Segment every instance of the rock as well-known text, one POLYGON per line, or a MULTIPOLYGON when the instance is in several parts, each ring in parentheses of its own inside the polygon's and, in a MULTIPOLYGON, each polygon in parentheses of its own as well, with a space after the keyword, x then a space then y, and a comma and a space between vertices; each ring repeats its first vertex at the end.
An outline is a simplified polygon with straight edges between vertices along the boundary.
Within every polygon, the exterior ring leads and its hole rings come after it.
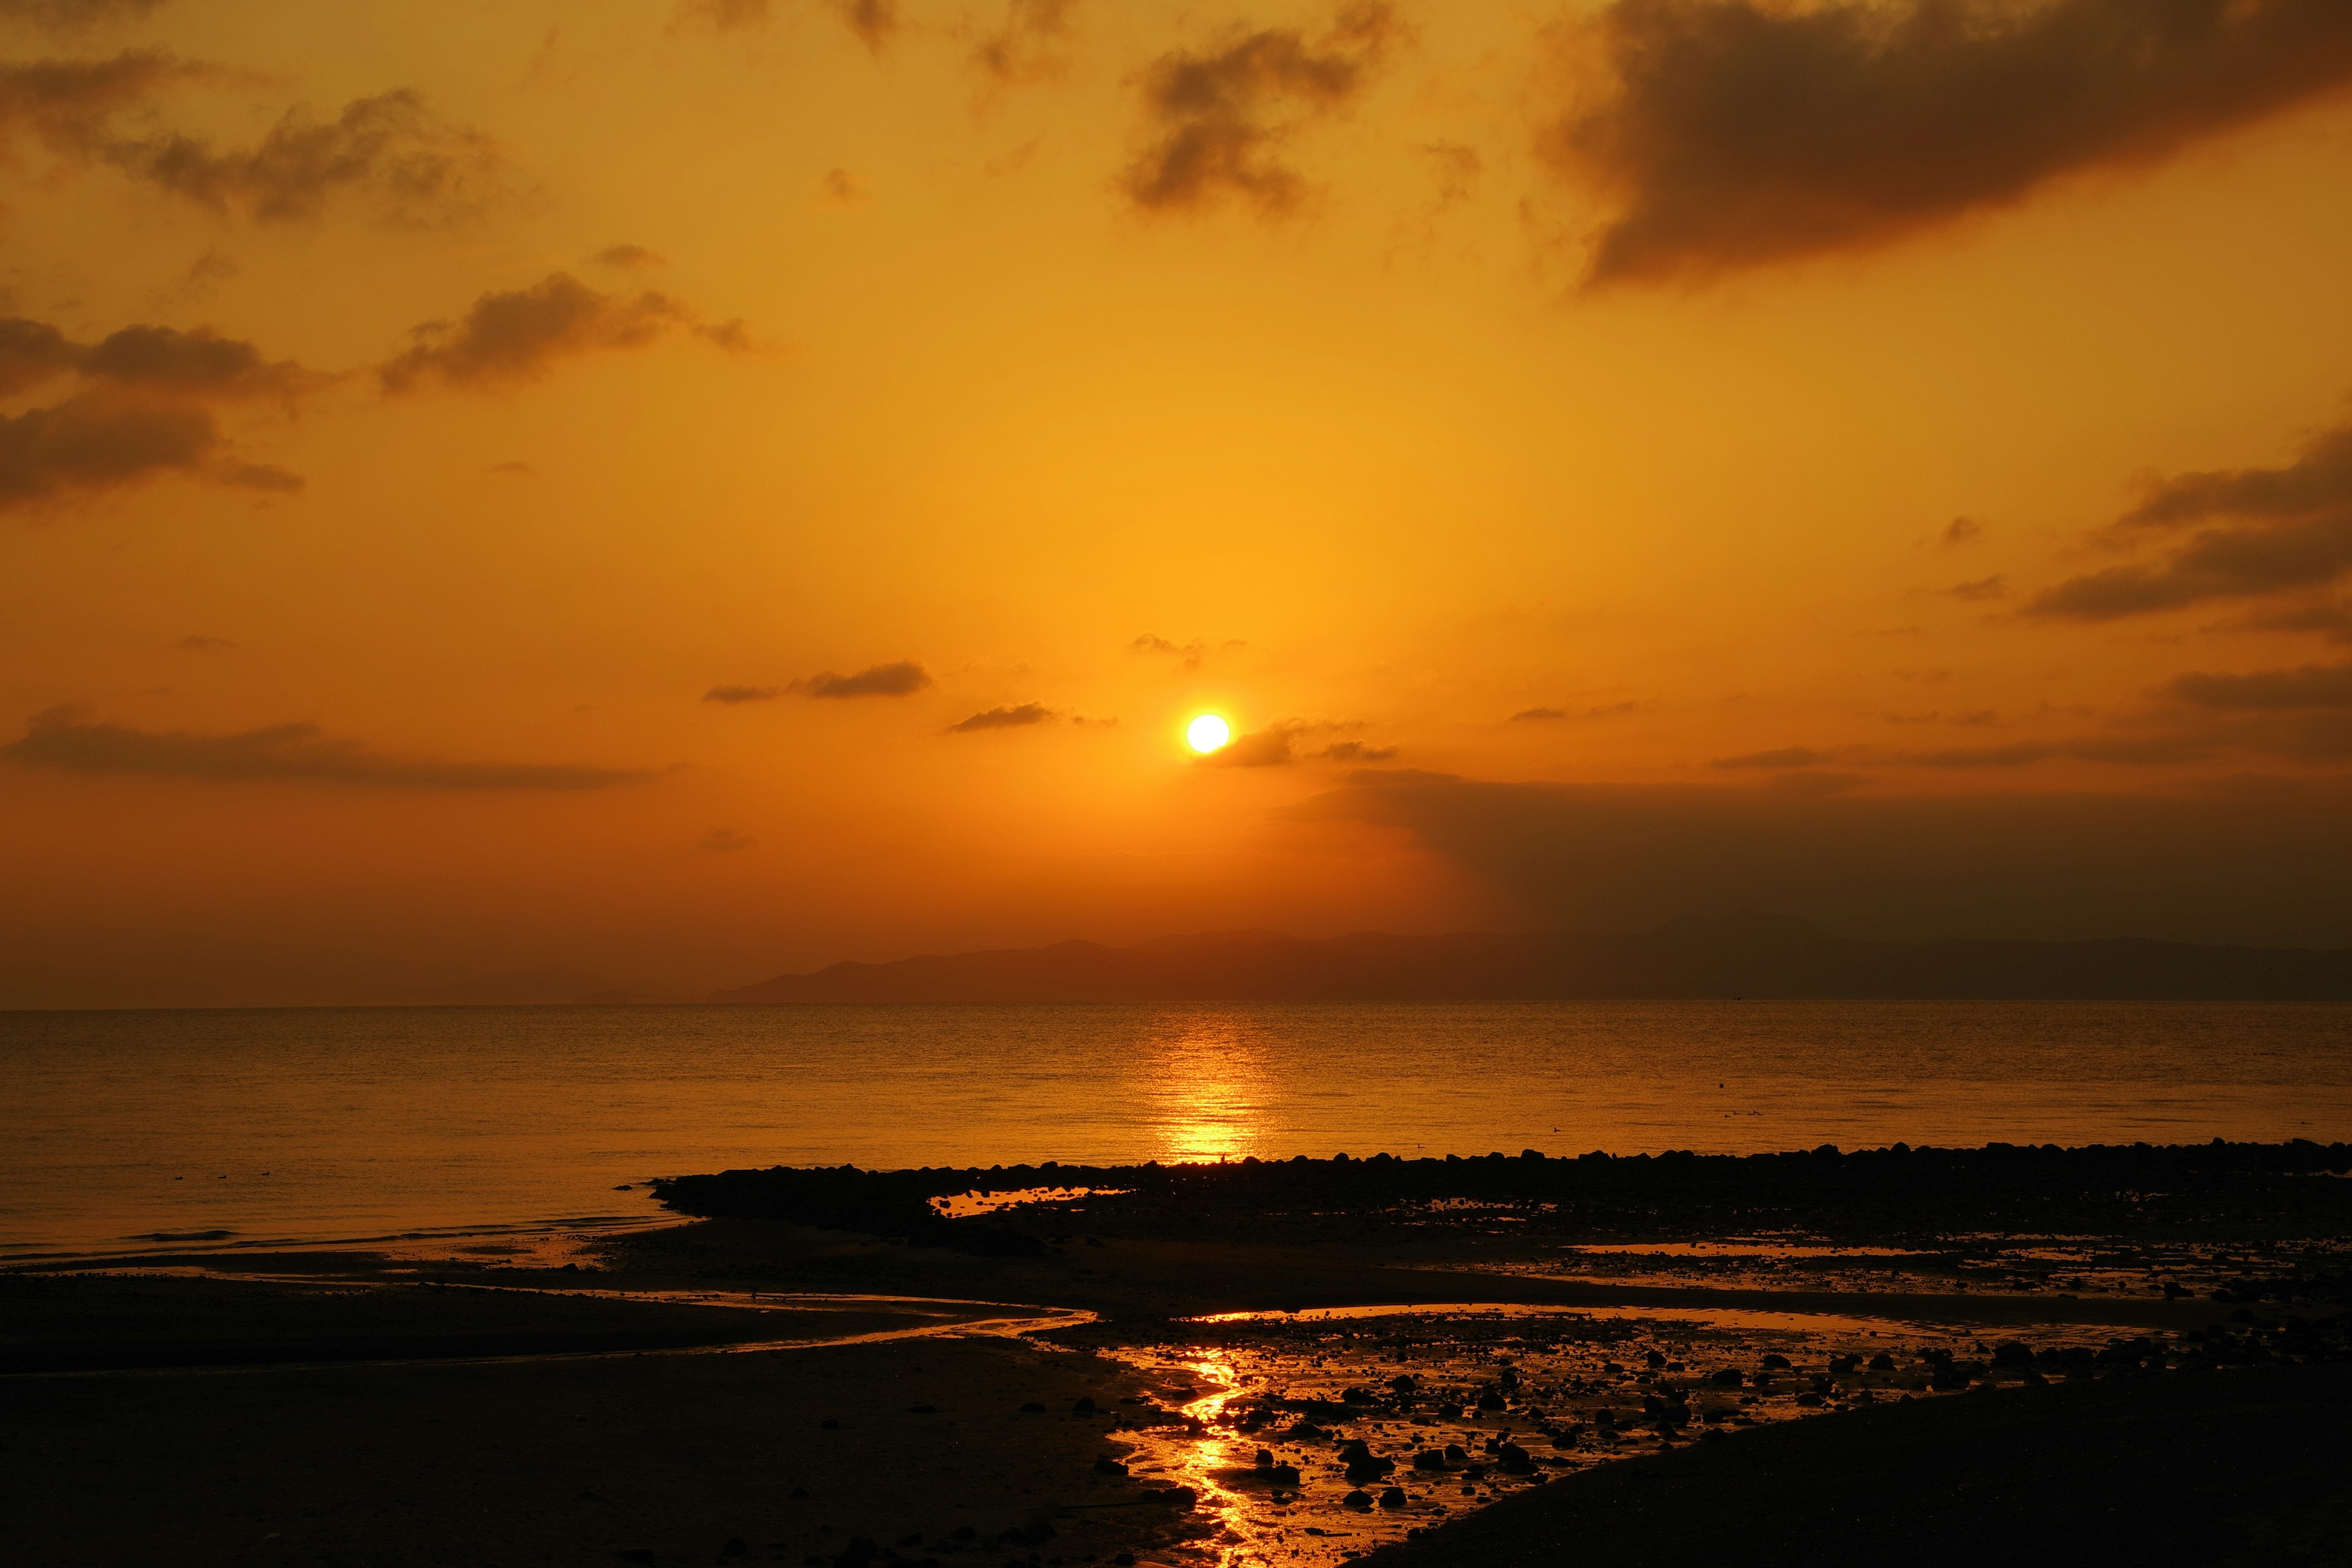
POLYGON ((1761 1358, 1760 1365, 1768 1369, 1783 1370, 1790 1368, 1792 1364, 1789 1358, 1778 1353, 1768 1353, 1761 1358))
POLYGON ((1476 1408, 1482 1411, 1499 1411, 1505 1407, 1506 1402, 1503 1396, 1499 1392, 1490 1389, 1481 1393, 1476 1401, 1476 1408))
POLYGON ((1593 1421, 1595 1426, 1604 1430, 1613 1429, 1616 1425, 1615 1412, 1612 1409, 1604 1407, 1594 1411, 1593 1421))
POLYGON ((1303 1418, 1285 1432, 1284 1436, 1298 1440, 1314 1442, 1325 1440, 1329 1434, 1303 1418))
POLYGON ((1417 1388, 1419 1380, 1411 1374, 1402 1374, 1390 1381, 1389 1386, 1395 1394, 1402 1396, 1413 1393, 1417 1388))
POLYGON ((1368 1390, 1361 1387, 1349 1387, 1343 1392, 1342 1398, 1343 1402, 1351 1405, 1366 1405, 1375 1403, 1378 1397, 1368 1390))
POLYGON ((1991 1352, 1993 1366, 2001 1367, 2031 1365, 2033 1360, 2033 1352, 2031 1347, 2017 1342, 2005 1342, 1996 1346, 1991 1352))
POLYGON ((841 1422, 836 1418, 825 1418, 821 1423, 821 1429, 830 1431, 838 1429, 841 1422))
POLYGON ((1463 1407, 1457 1403, 1447 1402, 1440 1405, 1437 1412, 1441 1419, 1451 1420, 1458 1419, 1463 1412, 1463 1407))
POLYGON ((1526 1448, 1515 1443, 1505 1442, 1496 1451, 1502 1468, 1506 1473, 1519 1475, 1532 1474, 1536 1468, 1533 1458, 1526 1448))
POLYGON ((1409 1500, 1407 1494, 1401 1487, 1391 1486, 1383 1490, 1378 1499, 1380 1508, 1391 1510, 1402 1509, 1408 1506, 1409 1500))
POLYGON ((1150 1500, 1184 1510, 1190 1510, 1197 1505, 1198 1494, 1194 1489, 1183 1485, 1151 1491, 1146 1496, 1150 1500))
POLYGON ((1459 1465, 1466 1462, 1468 1458, 1467 1453, 1459 1443, 1449 1443, 1444 1451, 1445 1461, 1451 1465, 1459 1465))
POLYGON ((835 1568, 863 1568, 878 1555, 879 1550, 877 1542, 870 1538, 856 1537, 849 1541, 843 1551, 834 1558, 835 1568))
POLYGON ((1412 1463, 1413 1468, 1420 1471, 1444 1471, 1447 1467, 1446 1460, 1443 1453, 1436 1450, 1424 1449, 1415 1455, 1412 1463))
POLYGON ((1072 1405, 1072 1414, 1080 1416, 1090 1416, 1098 1413, 1098 1407, 1094 1400, 1089 1396, 1080 1396, 1072 1405))
POLYGON ((745 1555, 750 1550, 747 1542, 741 1537, 731 1537, 724 1543, 720 1551, 721 1557, 736 1557, 745 1555))
POLYGON ((1867 1364, 1868 1370, 1875 1372, 1893 1372, 1895 1368, 1895 1363, 1888 1353, 1883 1352, 1872 1356, 1867 1364))
POLYGON ((1262 1448, 1256 1451, 1255 1458, 1255 1468, 1262 1472, 1271 1470, 1275 1464, 1275 1457, 1270 1450, 1262 1448))
POLYGON ((1098 1473, 1108 1476, 1127 1477, 1130 1472, 1127 1464, 1104 1455, 1094 1461, 1093 1468, 1098 1473))
POLYGON ((1298 1489, 1302 1484, 1301 1473, 1296 1466, 1288 1463, 1276 1463, 1272 1468, 1270 1473, 1273 1485, 1277 1488, 1298 1489))
POLYGON ((906 1413, 912 1414, 937 1414, 937 1406, 927 1404, 916 1404, 906 1407, 906 1413))
POLYGON ((1342 1506, 1352 1510, 1368 1510, 1373 1506, 1373 1499, 1370 1494, 1359 1489, 1349 1491, 1342 1500, 1342 1506))
POLYGON ((1711 1374, 1709 1381, 1717 1386, 1733 1387, 1741 1385, 1745 1381, 1745 1376, 1738 1368, 1724 1367, 1711 1374))
POLYGON ((1666 1357, 1659 1351, 1654 1349, 1645 1353, 1645 1364, 1652 1370, 1663 1369, 1666 1363, 1666 1357))
POLYGON ((1045 1413, 1048 1407, 1042 1403, 1034 1401, 1026 1403, 1020 1406, 1021 1412, 1024 1414, 1034 1414, 1045 1413))
POLYGON ((804 1488, 795 1486, 789 1495, 792 1500, 806 1500, 810 1495, 804 1488))

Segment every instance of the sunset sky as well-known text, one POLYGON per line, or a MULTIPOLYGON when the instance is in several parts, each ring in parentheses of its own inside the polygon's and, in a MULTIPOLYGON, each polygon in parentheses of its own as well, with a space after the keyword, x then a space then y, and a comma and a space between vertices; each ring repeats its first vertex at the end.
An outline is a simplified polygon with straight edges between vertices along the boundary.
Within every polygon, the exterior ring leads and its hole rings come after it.
POLYGON ((2111 935, 2352 946, 2352 10, 2340 0, 1541 1, 554 0, 0 0, 0 1006, 365 1001, 541 965, 686 996, 849 957, 1208 930, 1639 929, 1676 914, 1774 909, 1857 936, 2111 935), (1230 720, 1236 743, 1196 760, 1183 728, 1203 710, 1230 720))

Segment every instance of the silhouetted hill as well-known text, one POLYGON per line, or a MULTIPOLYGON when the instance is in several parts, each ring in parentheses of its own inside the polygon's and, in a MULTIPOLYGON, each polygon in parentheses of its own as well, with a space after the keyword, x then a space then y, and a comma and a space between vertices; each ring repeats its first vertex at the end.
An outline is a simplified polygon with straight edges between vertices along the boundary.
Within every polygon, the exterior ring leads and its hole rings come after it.
POLYGON ((754 1003, 1508 1000, 1679 998, 2352 1000, 2352 951, 2225 947, 2127 939, 2073 942, 1951 940, 1888 942, 1836 937, 1792 918, 1745 915, 1706 920, 1678 918, 1650 932, 1400 936, 1371 932, 1313 941, 1263 931, 1202 933, 1120 947, 1075 941, 1041 948, 922 956, 885 963, 845 963, 715 994, 714 1001, 754 1003))

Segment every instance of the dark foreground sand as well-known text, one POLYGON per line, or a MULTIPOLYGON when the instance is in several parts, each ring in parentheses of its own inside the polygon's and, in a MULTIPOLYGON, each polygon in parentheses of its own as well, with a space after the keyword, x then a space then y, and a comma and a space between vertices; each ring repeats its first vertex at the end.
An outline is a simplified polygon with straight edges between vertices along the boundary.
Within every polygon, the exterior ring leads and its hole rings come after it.
POLYGON ((1921 1250, 1763 1264, 1589 1260, 1574 1233, 1531 1238, 1522 1209, 1476 1218, 1299 1214, 1218 1234, 1181 1205, 1045 1214, 1029 1248, 982 1251, 743 1216, 577 1244, 575 1269, 378 1256, 220 1254, 143 1261, 150 1273, 0 1272, 0 1559, 13 1565, 813 1563, 821 1568, 1063 1568, 1129 1563, 1190 1568, 1331 1568, 1349 1559, 1434 1568, 1574 1563, 2352 1564, 2352 1280, 2342 1236, 2298 1189, 2266 1232, 2243 1205, 2111 1244, 1958 1238, 1921 1250), (1393 1508, 1348 1504, 1350 1441, 1392 1465, 1370 1487, 1402 1483, 1393 1508), (1300 1471, 1288 1494, 1249 1469, 1262 1443, 1300 1471), (1280 1312, 1405 1303, 1401 1314, 1281 1317, 1280 1312), (1050 1332, 1023 1320, 1048 1308, 1097 1320, 1050 1332), (1194 1315, 1272 1310, 1276 1321, 1192 1323, 1194 1315))
POLYGON ((1604 1467, 1510 1498, 1418 1540, 1364 1558, 1381 1568, 1515 1568, 1592 1561, 1625 1568, 1733 1563, 1754 1568, 1968 1564, 2310 1565, 2352 1563, 2352 1365, 2133 1378, 2107 1382, 1982 1392, 1755 1431, 1604 1467))

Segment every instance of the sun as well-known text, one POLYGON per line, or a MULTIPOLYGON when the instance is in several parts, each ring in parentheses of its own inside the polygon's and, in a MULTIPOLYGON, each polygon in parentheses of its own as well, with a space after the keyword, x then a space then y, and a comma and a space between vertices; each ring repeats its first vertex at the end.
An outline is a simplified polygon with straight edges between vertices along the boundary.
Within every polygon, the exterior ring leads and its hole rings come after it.
POLYGON ((1204 754, 1215 752, 1227 744, 1231 737, 1230 728, 1225 719, 1212 713, 1203 713, 1193 718, 1186 728, 1186 740, 1194 752, 1204 754))

